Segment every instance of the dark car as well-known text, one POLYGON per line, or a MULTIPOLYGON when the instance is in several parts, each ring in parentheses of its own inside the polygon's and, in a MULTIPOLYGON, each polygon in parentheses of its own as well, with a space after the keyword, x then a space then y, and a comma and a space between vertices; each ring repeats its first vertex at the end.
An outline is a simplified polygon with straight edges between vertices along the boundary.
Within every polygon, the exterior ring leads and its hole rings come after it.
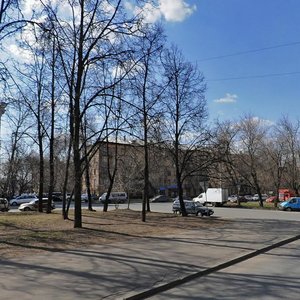
MULTIPOLYGON (((53 194, 52 192, 52 201, 59 202, 63 201, 62 200, 62 195, 63 194, 54 192, 53 194)), ((44 193, 43 196, 43 198, 48 198, 48 193, 44 193)))
POLYGON ((62 197, 52 194, 52 200, 56 202, 61 202, 62 201, 62 197))
MULTIPOLYGON (((200 215, 201 216, 211 216, 214 212, 213 210, 204 206, 198 201, 194 201, 184 200, 185 207, 187 214, 195 214, 196 216, 200 215)), ((181 213, 181 209, 180 205, 179 200, 175 200, 173 203, 172 209, 174 213, 181 213)))
POLYGON ((150 199, 150 202, 168 202, 169 200, 170 199, 166 196, 164 195, 159 195, 155 196, 156 197, 150 199))

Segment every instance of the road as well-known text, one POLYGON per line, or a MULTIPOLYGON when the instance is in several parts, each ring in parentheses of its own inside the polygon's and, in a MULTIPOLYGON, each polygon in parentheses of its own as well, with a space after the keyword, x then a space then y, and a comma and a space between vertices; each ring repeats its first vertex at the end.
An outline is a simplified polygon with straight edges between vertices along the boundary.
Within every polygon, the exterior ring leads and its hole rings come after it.
MULTIPOLYGON (((214 213, 214 217, 226 218, 247 219, 254 219, 279 220, 296 221, 300 221, 300 212, 292 212, 280 211, 257 209, 249 209, 226 207, 213 207, 214 213)), ((151 203, 151 211, 155 212, 172 213, 172 203, 168 202, 169 203, 151 203)), ((141 210, 143 204, 139 203, 130 203, 130 209, 135 210, 141 210)), ((97 203, 93 204, 93 208, 97 210, 102 210, 104 206, 97 203)), ((118 207, 120 209, 124 209, 128 208, 128 204, 119 204, 118 207)), ((57 202, 55 204, 57 209, 61 209, 61 203, 57 202)), ((16 212, 19 210, 17 208, 11 207, 10 212, 16 212)), ((115 205, 109 205, 109 210, 117 209, 115 205)), ((82 203, 82 207, 85 208, 87 207, 87 203, 82 203)))
POLYGON ((299 240, 255 257, 207 276, 199 278, 150 298, 154 300, 179 299, 242 299, 251 300, 258 299, 262 300, 277 299, 299 299, 300 273, 300 242, 299 240))
MULTIPOLYGON (((41 256, 30 256, 16 262, 11 260, 2 262, 2 284, 7 295, 14 295, 10 298, 3 295, 3 299, 16 299, 16 291, 24 299, 40 299, 43 294, 43 299, 55 299, 54 295, 69 294, 63 299, 82 299, 82 295, 87 299, 118 299, 110 293, 119 293, 124 295, 126 291, 134 290, 137 292, 149 289, 159 283, 164 284, 200 271, 228 262, 237 257, 242 257, 246 254, 299 234, 298 226, 300 218, 300 213, 264 210, 258 209, 215 208, 214 218, 229 218, 237 222, 230 222, 224 227, 215 229, 211 228, 200 233, 191 233, 178 237, 167 237, 153 241, 146 239, 142 239, 134 244, 130 242, 116 245, 112 248, 99 245, 92 249, 66 251, 63 256, 55 252, 48 255, 46 262, 41 256), (85 292, 85 286, 96 286, 98 289, 88 289, 89 293, 85 292), (30 285, 35 284, 31 289, 27 290, 29 273, 30 285), (24 298, 24 290, 33 294, 35 298, 31 294, 24 298), (114 278, 114 287, 112 290, 112 282, 110 278, 114 278), (83 294, 77 294, 76 290, 80 290, 83 294)), ((150 298, 154 300, 179 299, 299 299, 300 269, 300 240, 293 242, 235 264, 219 270, 164 291, 150 298)), ((172 213, 171 208, 173 203, 152 203, 151 207, 152 211, 172 213)), ((130 209, 141 210, 141 203, 132 203, 130 209)), ((98 210, 102 210, 102 205, 97 204, 93 207, 98 210)), ((118 209, 127 208, 128 204, 121 204, 118 209)), ((116 209, 115 205, 110 205, 108 209, 116 209)), ((57 210, 61 204, 56 202, 57 210)))
MULTIPOLYGON (((300 212, 292 212, 280 211, 257 209, 247 209, 227 207, 213 207, 214 212, 215 212, 213 216, 218 217, 225 218, 260 219, 266 219, 270 220, 275 219, 281 220, 296 221, 300 221, 300 212)), ((151 203, 151 211, 156 212, 163 212, 165 213, 172 212, 172 203, 151 203)), ((130 209, 137 210, 141 210, 141 203, 134 203, 130 205, 130 209)), ((121 204, 118 208, 126 208, 128 204, 121 204)))

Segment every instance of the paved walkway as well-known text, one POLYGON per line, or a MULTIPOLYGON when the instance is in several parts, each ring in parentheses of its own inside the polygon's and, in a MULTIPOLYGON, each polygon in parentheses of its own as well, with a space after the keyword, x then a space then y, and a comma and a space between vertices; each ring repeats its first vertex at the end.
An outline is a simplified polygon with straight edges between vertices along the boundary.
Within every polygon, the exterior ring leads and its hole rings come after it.
POLYGON ((0 260, 0 299, 20 299, 25 300, 40 299, 44 300, 57 299, 141 299, 145 296, 144 292, 161 287, 165 287, 172 282, 178 283, 182 278, 191 277, 211 268, 243 256, 291 237, 298 235, 299 222, 294 222, 271 220, 248 220, 229 222, 221 228, 208 228, 204 231, 193 231, 182 235, 141 239, 134 241, 118 243, 104 246, 96 245, 88 249, 84 249, 61 252, 51 252, 47 255, 38 255, 28 256, 16 259, 0 260))

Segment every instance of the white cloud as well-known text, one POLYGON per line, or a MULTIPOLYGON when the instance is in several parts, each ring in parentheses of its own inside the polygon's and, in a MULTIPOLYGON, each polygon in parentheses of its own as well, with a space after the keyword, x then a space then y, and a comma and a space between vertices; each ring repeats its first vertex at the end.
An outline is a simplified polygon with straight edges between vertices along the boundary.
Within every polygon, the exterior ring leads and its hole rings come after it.
POLYGON ((159 7, 155 6, 150 3, 146 3, 142 8, 135 8, 134 11, 135 14, 141 14, 144 19, 145 22, 148 23, 153 23, 160 19, 162 16, 161 12, 159 7))
POLYGON ((192 14, 196 9, 196 5, 191 6, 184 1, 182 0, 159 0, 159 6, 161 13, 167 21, 174 22, 180 22, 182 21, 192 14))
POLYGON ((226 93, 225 97, 219 98, 220 99, 215 99, 214 102, 224 104, 231 103, 235 103, 237 102, 238 96, 235 94, 226 93))
POLYGON ((181 22, 183 21, 194 12, 196 11, 196 5, 191 5, 187 3, 183 0, 156 0, 154 4, 147 3, 142 7, 133 7, 131 3, 127 2, 126 4, 126 8, 132 11, 136 14, 142 14, 146 23, 153 23, 157 21, 162 18, 169 22, 181 22))

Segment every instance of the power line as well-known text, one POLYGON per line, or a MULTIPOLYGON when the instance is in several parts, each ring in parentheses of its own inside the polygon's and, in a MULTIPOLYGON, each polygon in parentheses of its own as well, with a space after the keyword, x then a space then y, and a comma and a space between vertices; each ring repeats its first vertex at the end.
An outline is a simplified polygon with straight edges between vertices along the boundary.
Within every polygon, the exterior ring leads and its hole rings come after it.
POLYGON ((211 57, 206 58, 198 60, 196 61, 199 62, 214 60, 230 57, 238 56, 251 53, 255 53, 264 51, 278 48, 291 46, 298 45, 300 44, 300 42, 290 42, 292 43, 281 44, 268 47, 261 48, 249 50, 232 53, 233 54, 222 55, 211 57))
POLYGON ((259 75, 251 75, 247 76, 231 77, 225 78, 209 79, 205 80, 208 82, 215 81, 222 81, 239 80, 249 79, 262 78, 276 77, 283 76, 287 76, 300 74, 300 71, 294 71, 296 72, 280 73, 274 73, 259 75))

